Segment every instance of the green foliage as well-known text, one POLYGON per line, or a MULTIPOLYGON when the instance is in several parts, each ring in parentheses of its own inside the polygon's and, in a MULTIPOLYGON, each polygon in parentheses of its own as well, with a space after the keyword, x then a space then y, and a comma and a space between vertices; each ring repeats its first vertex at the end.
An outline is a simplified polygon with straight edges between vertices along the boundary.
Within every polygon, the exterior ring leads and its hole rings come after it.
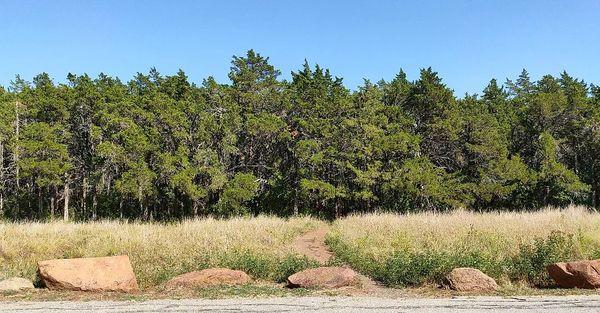
POLYGON ((435 209, 436 208, 440 209, 464 206, 469 202, 468 195, 464 190, 467 186, 453 175, 434 165, 426 158, 409 159, 401 168, 394 172, 390 181, 383 187, 397 194, 404 194, 404 197, 397 197, 407 202, 405 206, 411 210, 435 209))
POLYGON ((562 205, 567 204, 575 199, 580 198, 583 193, 589 191, 588 186, 582 183, 574 172, 570 170, 564 165, 557 161, 557 146, 553 137, 545 131, 540 135, 538 147, 538 168, 537 177, 538 187, 542 196, 541 202, 545 205, 550 202, 562 205))
POLYGON ((507 279, 517 282, 524 282, 536 286, 549 286, 552 282, 546 271, 546 266, 553 263, 581 259, 583 254, 580 245, 580 241, 572 235, 558 232, 553 232, 550 236, 534 239, 532 244, 524 243, 519 246, 519 254, 512 256, 506 255, 492 242, 476 242, 485 239, 485 235, 474 234, 464 240, 462 245, 451 251, 445 250, 434 246, 419 250, 409 249, 399 249, 382 259, 377 259, 357 249, 348 246, 339 238, 329 238, 328 244, 339 260, 348 264, 359 271, 389 286, 416 286, 426 283, 440 283, 445 275, 454 268, 461 267, 472 267, 477 268, 496 279, 507 279))
POLYGON ((248 201, 252 200, 254 198, 259 185, 255 176, 250 173, 237 173, 226 185, 217 205, 219 214, 222 215, 239 215, 248 213, 248 209, 243 205, 248 201))
POLYGON ((503 85, 492 79, 480 95, 467 95, 458 99, 433 68, 422 69, 418 78, 411 82, 402 70, 391 81, 365 82, 353 92, 344 86, 343 80, 324 68, 307 62, 286 81, 280 79, 280 73, 267 58, 252 50, 232 59, 229 75, 231 84, 219 84, 211 76, 196 86, 183 71, 164 76, 153 68, 146 74, 139 73, 127 83, 100 73, 97 78, 68 74, 66 84, 56 84, 46 72, 34 77, 31 83, 18 76, 8 89, 0 89, 0 215, 10 218, 48 218, 66 204, 76 219, 85 220, 106 217, 173 219, 212 214, 223 216, 265 212, 282 215, 308 213, 330 218, 358 211, 390 210, 399 212, 466 207, 479 210, 498 209, 533 209, 548 205, 582 204, 600 206, 600 88, 563 73, 558 77, 547 75, 534 82, 526 71, 503 85), (37 197, 37 209, 30 204, 37 197))
POLYGON ((28 125, 23 130, 20 145, 22 155, 17 166, 21 167, 23 178, 32 178, 36 185, 40 187, 56 186, 62 184, 63 177, 68 172, 71 167, 67 147, 62 141, 68 138, 68 135, 62 134, 63 130, 58 126, 52 126, 44 122, 36 122, 28 125))
POLYGON ((439 280, 444 274, 448 272, 448 267, 445 263, 447 258, 444 254, 426 253, 408 254, 404 252, 397 252, 388 259, 376 273, 376 278, 386 284, 394 286, 399 285, 419 285, 430 280, 439 280))
POLYGON ((580 259, 581 255, 577 242, 573 235, 557 232, 553 232, 548 238, 536 238, 534 243, 530 245, 525 244, 520 247, 520 253, 516 256, 512 267, 511 278, 518 280, 525 280, 536 286, 546 286, 551 284, 552 280, 548 275, 546 269, 547 265, 558 262, 565 262, 580 259))

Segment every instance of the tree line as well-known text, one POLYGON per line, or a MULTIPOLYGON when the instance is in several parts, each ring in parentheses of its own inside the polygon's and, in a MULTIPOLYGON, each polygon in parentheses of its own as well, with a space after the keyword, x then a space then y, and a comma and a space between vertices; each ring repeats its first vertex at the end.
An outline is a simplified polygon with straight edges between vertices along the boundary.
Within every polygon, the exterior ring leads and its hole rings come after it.
POLYGON ((65 84, 57 84, 45 73, 36 75, 31 83, 17 76, 8 88, 0 88, 0 216, 7 219, 36 219, 59 218, 79 220, 122 218, 167 220, 209 215, 222 216, 263 213, 280 215, 311 214, 326 217, 379 210, 402 212, 449 209, 463 207, 478 210, 519 210, 576 204, 598 207, 600 180, 600 88, 564 73, 557 77, 547 75, 533 82, 525 70, 514 80, 499 83, 493 78, 480 94, 467 94, 459 99, 432 68, 422 69, 418 79, 410 82, 401 70, 393 80, 374 83, 367 80, 353 92, 326 69, 306 63, 286 81, 264 56, 249 50, 245 56, 233 57, 229 74, 230 84, 219 84, 210 76, 199 85, 190 82, 183 70, 172 76, 163 76, 154 69, 127 82, 102 74, 96 77, 69 74, 65 84))

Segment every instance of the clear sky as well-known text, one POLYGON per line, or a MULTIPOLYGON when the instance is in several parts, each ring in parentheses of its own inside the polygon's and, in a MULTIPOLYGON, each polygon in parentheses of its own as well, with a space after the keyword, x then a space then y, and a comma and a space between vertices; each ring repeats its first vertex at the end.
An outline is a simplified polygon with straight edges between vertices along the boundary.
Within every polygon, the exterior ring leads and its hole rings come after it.
POLYGON ((128 80, 137 72, 145 72, 154 65, 162 74, 173 74, 181 67, 194 82, 200 83, 205 76, 212 75, 220 82, 226 82, 232 55, 240 55, 251 48, 266 56, 287 78, 302 65, 304 59, 331 69, 332 73, 343 78, 347 87, 356 88, 365 77, 371 80, 390 79, 403 67, 411 80, 416 79, 420 68, 432 66, 458 94, 479 92, 493 76, 501 81, 515 77, 526 67, 534 79, 546 74, 557 74, 564 70, 589 82, 600 84, 600 1, 554 1, 550 0, 480 1, 350 1, 291 1, 283 0, 261 1, 183 1, 148 1, 106 0, 102 1, 30 0, 0 0, 0 84, 6 86, 17 73, 29 81, 35 74, 46 71, 59 82, 64 82, 67 73, 87 73, 94 76, 101 72, 128 80))

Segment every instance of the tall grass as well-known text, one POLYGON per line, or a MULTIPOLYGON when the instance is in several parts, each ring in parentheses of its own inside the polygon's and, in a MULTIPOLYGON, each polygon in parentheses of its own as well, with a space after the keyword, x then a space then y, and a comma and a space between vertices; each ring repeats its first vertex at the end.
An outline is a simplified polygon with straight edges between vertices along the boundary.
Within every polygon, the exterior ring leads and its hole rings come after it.
POLYGON ((294 272, 312 265, 310 261, 294 253, 290 244, 297 235, 322 224, 322 222, 309 218, 295 218, 287 220, 273 217, 259 217, 255 218, 237 218, 226 220, 207 219, 186 221, 179 223, 163 224, 130 223, 110 221, 87 223, 65 223, 59 222, 37 223, 0 223, 0 278, 12 276, 22 276, 35 279, 36 262, 47 259, 107 256, 124 254, 129 255, 140 285, 144 288, 157 285, 174 276, 185 272, 212 267, 227 267, 244 270, 256 278, 277 281, 281 281, 294 272))
POLYGON ((592 258, 600 258, 600 214, 591 212, 582 207, 571 207, 561 210, 551 208, 536 212, 524 213, 507 212, 479 213, 456 211, 449 213, 422 213, 401 215, 385 214, 354 215, 334 222, 332 231, 327 238, 328 243, 338 258, 360 271, 388 285, 414 285, 437 281, 452 268, 462 266, 476 267, 503 283, 514 282, 524 282, 534 285, 546 285, 551 283, 545 273, 545 266, 553 262, 592 258))

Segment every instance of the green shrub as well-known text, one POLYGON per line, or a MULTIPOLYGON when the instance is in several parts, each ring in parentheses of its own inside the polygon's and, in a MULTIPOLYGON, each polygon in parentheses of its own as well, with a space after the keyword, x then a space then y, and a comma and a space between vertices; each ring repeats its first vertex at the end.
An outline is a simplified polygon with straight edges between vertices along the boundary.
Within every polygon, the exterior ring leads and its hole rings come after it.
POLYGON ((563 209, 549 209, 533 212, 495 212, 479 213, 462 210, 445 213, 390 214, 384 213, 354 215, 335 221, 326 242, 336 255, 336 262, 346 263, 362 273, 390 286, 411 286, 426 283, 439 283, 444 275, 455 267, 474 267, 502 283, 509 281, 547 287, 551 282, 546 272, 546 266, 554 262, 600 258, 600 214, 581 207, 571 207, 563 209))
POLYGON ((553 231, 548 238, 536 238, 532 244, 524 244, 520 246, 520 251, 513 261, 513 267, 510 275, 513 280, 517 280, 526 281, 537 286, 547 286, 551 284, 551 280, 546 271, 546 266, 553 263, 574 260, 582 257, 575 239, 574 235, 553 231))
MULTIPOLYGON (((504 276, 509 265, 504 258, 495 258, 486 253, 482 253, 476 250, 471 251, 456 253, 451 255, 449 265, 441 275, 444 275, 454 268, 459 267, 469 267, 476 268, 495 279, 500 279, 504 276)), ((442 277, 438 275, 436 278, 438 280, 442 277)))
POLYGON ((578 238, 573 235, 560 232, 553 232, 547 237, 539 237, 520 245, 515 256, 500 250, 493 254, 478 242, 474 244, 467 241, 451 250, 446 250, 440 247, 424 247, 420 250, 412 249, 397 249, 379 260, 345 243, 337 236, 330 236, 327 241, 328 245, 334 252, 339 262, 347 263, 357 270, 388 286, 414 286, 426 283, 439 283, 450 270, 457 267, 473 267, 498 280, 509 279, 515 282, 524 282, 538 286, 548 286, 551 282, 546 270, 547 264, 584 258, 580 251, 578 238))
POLYGON ((375 275, 375 279, 379 280, 388 285, 419 285, 429 281, 436 280, 445 274, 448 270, 448 256, 444 253, 429 251, 430 252, 410 253, 399 251, 392 255, 386 260, 375 275))
POLYGON ((271 279, 278 282, 285 282, 289 276, 297 272, 310 268, 318 267, 318 263, 304 256, 292 255, 288 255, 282 259, 280 259, 275 270, 271 275, 271 279))
POLYGON ((304 256, 289 254, 281 256, 270 254, 262 254, 251 251, 235 251, 219 256, 217 263, 211 265, 215 267, 225 267, 244 271, 254 278, 258 279, 267 280, 278 282, 284 282, 291 275, 299 271, 309 268, 318 266, 317 262, 311 260, 304 256))

